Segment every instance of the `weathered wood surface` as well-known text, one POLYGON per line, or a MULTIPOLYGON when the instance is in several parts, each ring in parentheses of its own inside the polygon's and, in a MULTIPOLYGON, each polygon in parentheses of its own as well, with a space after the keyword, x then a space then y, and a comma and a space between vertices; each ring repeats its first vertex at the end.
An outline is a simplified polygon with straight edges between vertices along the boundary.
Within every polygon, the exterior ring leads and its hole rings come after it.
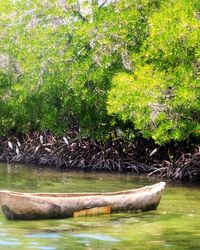
POLYGON ((105 207, 110 207, 110 212, 114 212, 134 210, 135 211, 139 210, 143 211, 156 209, 160 201, 162 193, 165 187, 165 182, 160 182, 160 183, 138 189, 109 193, 22 193, 3 190, 0 191, 0 205, 4 214, 7 219, 37 219, 60 218, 64 218, 76 216, 83 210, 82 215, 91 215, 103 213, 103 207, 107 211, 105 207))

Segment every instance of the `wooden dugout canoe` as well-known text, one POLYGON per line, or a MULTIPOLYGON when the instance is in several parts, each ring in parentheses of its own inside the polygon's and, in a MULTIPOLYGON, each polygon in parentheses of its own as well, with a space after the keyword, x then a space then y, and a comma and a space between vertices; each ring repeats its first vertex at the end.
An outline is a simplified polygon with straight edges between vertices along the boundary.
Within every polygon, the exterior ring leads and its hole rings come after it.
POLYGON ((165 182, 161 182, 156 184, 138 189, 117 192, 109 193, 37 193, 21 193, 4 190, 0 190, 0 205, 4 214, 7 219, 14 220, 20 219, 24 220, 33 219, 40 219, 63 218, 83 216, 87 215, 102 214, 131 210, 136 211, 140 211, 155 210, 157 207, 160 201, 162 193, 165 187, 165 182))

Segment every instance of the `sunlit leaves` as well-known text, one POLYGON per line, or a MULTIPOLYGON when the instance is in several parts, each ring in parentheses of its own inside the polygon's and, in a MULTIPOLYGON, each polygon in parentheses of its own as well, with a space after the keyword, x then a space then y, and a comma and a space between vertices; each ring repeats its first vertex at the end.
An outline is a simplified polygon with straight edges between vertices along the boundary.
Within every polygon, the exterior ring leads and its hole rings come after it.
POLYGON ((110 92, 108 102, 108 111, 112 114, 116 115, 125 122, 129 121, 146 137, 151 137, 159 143, 162 144, 171 140, 184 140, 198 128, 200 120, 199 111, 200 113, 200 97, 199 60, 200 24, 198 16, 199 10, 196 0, 191 1, 185 0, 183 1, 171 1, 163 2, 160 6, 160 10, 152 14, 148 19, 149 27, 149 34, 140 51, 136 51, 132 55, 136 70, 133 74, 129 75, 123 73, 116 76, 113 81, 113 87, 110 92))
POLYGON ((154 139, 161 144, 171 140, 181 140, 186 138, 198 128, 199 120, 199 110, 200 40, 199 1, 195 0, 174 1, 144 0, 127 0, 100 2, 96 1, 58 0, 2 0, 0 6, 0 89, 1 105, 0 132, 5 133, 11 130, 22 132, 32 130, 50 130, 58 134, 62 134, 71 127, 79 126, 83 135, 87 135, 104 139, 111 130, 125 126, 134 130, 129 135, 139 131, 143 136, 154 139))
POLYGON ((108 110, 110 114, 116 114, 125 122, 130 120, 134 124, 136 129, 141 131, 146 136, 150 136, 151 132, 151 129, 154 129, 156 122, 157 116, 166 109, 163 103, 162 98, 167 85, 165 76, 162 72, 156 71, 150 66, 146 65, 137 69, 134 74, 130 75, 123 73, 118 74, 113 80, 113 85, 108 98, 108 110))

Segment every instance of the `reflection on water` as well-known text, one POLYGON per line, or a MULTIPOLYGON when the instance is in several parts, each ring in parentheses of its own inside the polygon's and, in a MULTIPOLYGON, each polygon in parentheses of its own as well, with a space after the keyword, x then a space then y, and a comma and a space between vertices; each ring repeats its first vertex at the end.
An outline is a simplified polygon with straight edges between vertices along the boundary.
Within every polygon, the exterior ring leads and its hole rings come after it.
MULTIPOLYGON (((200 249, 200 193, 198 187, 184 187, 180 185, 172 185, 168 184, 160 205, 157 210, 143 213, 122 213, 89 217, 72 218, 61 220, 18 221, 7 221, 0 211, 0 249, 5 249, 9 246, 10 249, 39 249, 43 250, 64 249, 80 249, 91 250, 95 249, 118 250, 146 249, 150 250, 169 249, 177 250, 182 249, 200 249)), ((80 192, 115 191, 139 187, 156 182, 145 179, 131 176, 89 173, 70 173, 46 170, 40 170, 28 167, 0 164, 0 188, 18 191, 37 192, 80 192)))

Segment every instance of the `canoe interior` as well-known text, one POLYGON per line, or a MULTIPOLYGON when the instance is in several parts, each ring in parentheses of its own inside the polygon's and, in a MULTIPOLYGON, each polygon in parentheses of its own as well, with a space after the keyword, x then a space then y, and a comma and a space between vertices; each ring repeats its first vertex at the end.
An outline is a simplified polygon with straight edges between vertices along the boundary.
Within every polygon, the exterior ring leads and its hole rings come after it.
POLYGON ((164 189, 165 185, 165 182, 160 182, 160 183, 149 186, 146 186, 141 188, 123 191, 116 192, 98 193, 28 193, 16 192, 4 190, 0 190, 0 194, 3 193, 8 193, 11 195, 24 196, 30 196, 47 197, 51 197, 65 198, 70 197, 68 198, 77 197, 81 197, 86 196, 84 197, 93 196, 108 196, 113 195, 111 196, 120 195, 132 194, 137 193, 139 196, 139 193, 147 192, 151 192, 151 190, 155 190, 157 188, 161 190, 164 189))

